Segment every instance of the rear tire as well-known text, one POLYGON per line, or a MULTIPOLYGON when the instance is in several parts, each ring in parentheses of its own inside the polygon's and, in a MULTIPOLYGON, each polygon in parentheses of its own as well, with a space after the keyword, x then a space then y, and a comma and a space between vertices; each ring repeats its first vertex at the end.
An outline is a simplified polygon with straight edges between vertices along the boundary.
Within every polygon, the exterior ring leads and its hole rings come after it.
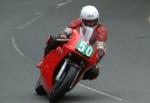
POLYGON ((46 95, 46 93, 41 83, 40 79, 39 79, 36 84, 35 90, 36 94, 41 96, 42 95, 46 95))
POLYGON ((49 97, 49 101, 53 103, 53 102, 57 102, 62 96, 63 98, 63 96, 66 92, 70 90, 70 86, 72 83, 72 82, 76 76, 78 70, 73 66, 69 65, 71 66, 69 67, 67 72, 66 73, 64 77, 63 75, 62 81, 58 81, 58 83, 55 83, 54 86, 53 90, 51 92, 48 96, 49 97))

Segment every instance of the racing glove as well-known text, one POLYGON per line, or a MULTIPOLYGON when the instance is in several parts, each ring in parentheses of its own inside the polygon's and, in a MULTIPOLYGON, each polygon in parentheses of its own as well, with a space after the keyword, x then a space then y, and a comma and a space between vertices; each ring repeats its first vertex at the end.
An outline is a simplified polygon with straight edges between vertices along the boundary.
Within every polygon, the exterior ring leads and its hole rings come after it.
POLYGON ((59 38, 62 39, 67 39, 67 35, 66 34, 65 35, 63 31, 61 34, 60 32, 59 38))
POLYGON ((68 38, 72 33, 72 29, 68 27, 67 26, 64 30, 64 31, 68 38))
POLYGON ((97 58, 97 62, 100 62, 101 58, 105 55, 106 51, 106 46, 105 42, 99 41, 96 42, 96 46, 97 48, 99 53, 98 54, 97 58))
POLYGON ((72 32, 72 29, 68 27, 67 27, 62 31, 60 32, 60 36, 58 36, 62 39, 66 39, 71 36, 72 32))

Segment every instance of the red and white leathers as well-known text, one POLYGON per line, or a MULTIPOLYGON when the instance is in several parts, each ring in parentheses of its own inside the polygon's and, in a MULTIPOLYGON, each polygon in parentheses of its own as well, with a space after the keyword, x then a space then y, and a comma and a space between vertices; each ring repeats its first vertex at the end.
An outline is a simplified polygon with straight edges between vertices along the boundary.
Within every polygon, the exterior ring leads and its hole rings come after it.
MULTIPOLYGON (((97 24, 94 28, 93 26, 93 31, 91 30, 89 30, 93 32, 91 33, 89 37, 88 33, 84 33, 85 25, 84 27, 80 18, 76 18, 78 19, 72 21, 70 24, 69 28, 75 29, 79 30, 80 33, 83 37, 84 38, 89 40, 89 43, 93 45, 94 44, 96 45, 98 49, 102 50, 100 54, 100 58, 103 57, 106 52, 106 47, 107 35, 107 31, 105 27, 101 24, 97 24)), ((87 29, 90 29, 88 26, 87 29)))
MULTIPOLYGON (((77 29, 83 37, 83 39, 87 39, 91 45, 96 45, 99 50, 100 50, 99 56, 100 58, 98 59, 100 59, 105 55, 106 51, 106 47, 107 35, 107 31, 105 27, 101 24, 97 24, 95 27, 91 27, 93 28, 83 26, 82 22, 80 18, 76 18, 78 19, 73 20, 70 24, 64 31, 63 33, 60 33, 59 38, 65 38, 69 35, 71 35, 71 31, 69 30, 73 29, 77 29), (85 29, 90 32, 92 33, 83 33, 86 31, 84 31, 85 29), (92 29, 90 30, 87 29, 92 29), (69 29, 70 28, 72 29, 69 29)), ((50 44, 51 38, 52 37, 49 37, 46 43, 47 44, 45 45, 50 44)))

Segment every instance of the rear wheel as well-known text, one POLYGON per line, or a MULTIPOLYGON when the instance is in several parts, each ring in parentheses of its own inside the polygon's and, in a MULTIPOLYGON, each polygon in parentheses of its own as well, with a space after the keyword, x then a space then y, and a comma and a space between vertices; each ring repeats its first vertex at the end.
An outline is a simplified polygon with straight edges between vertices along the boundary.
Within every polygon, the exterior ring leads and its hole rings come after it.
POLYGON ((72 83, 76 76, 78 70, 73 66, 70 65, 68 69, 68 70, 63 73, 65 75, 62 75, 61 79, 59 81, 55 82, 53 90, 51 92, 48 97, 49 97, 49 101, 52 102, 57 102, 66 92, 70 90, 70 87, 72 83))
POLYGON ((40 79, 39 79, 36 84, 35 90, 37 95, 46 95, 46 93, 41 83, 40 79))

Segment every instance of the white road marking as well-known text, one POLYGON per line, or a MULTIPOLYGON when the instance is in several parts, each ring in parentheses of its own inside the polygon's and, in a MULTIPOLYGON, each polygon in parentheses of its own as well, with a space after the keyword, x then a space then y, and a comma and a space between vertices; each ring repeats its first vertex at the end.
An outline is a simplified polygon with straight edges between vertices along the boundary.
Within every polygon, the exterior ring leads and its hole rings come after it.
POLYGON ((68 0, 64 2, 62 2, 57 4, 57 8, 59 8, 64 6, 74 1, 75 0, 68 0))
POLYGON ((150 22, 150 15, 148 18, 148 22, 150 22))
POLYGON ((45 13, 47 11, 43 10, 41 11, 36 11, 32 14, 38 15, 41 15, 45 13))
POLYGON ((123 101, 123 99, 119 97, 114 96, 104 92, 100 91, 97 90, 87 86, 80 83, 79 82, 79 86, 80 86, 87 89, 92 91, 101 95, 103 95, 118 101, 123 101))
POLYGON ((27 22, 18 28, 21 30, 25 28, 25 27, 38 20, 44 16, 45 15, 40 15, 36 17, 27 22))
POLYGON ((18 54, 25 58, 26 58, 25 54, 19 49, 17 45, 14 37, 12 37, 11 40, 12 44, 14 48, 17 52, 18 54))
POLYGON ((39 15, 42 13, 40 12, 35 12, 32 14, 39 15))

